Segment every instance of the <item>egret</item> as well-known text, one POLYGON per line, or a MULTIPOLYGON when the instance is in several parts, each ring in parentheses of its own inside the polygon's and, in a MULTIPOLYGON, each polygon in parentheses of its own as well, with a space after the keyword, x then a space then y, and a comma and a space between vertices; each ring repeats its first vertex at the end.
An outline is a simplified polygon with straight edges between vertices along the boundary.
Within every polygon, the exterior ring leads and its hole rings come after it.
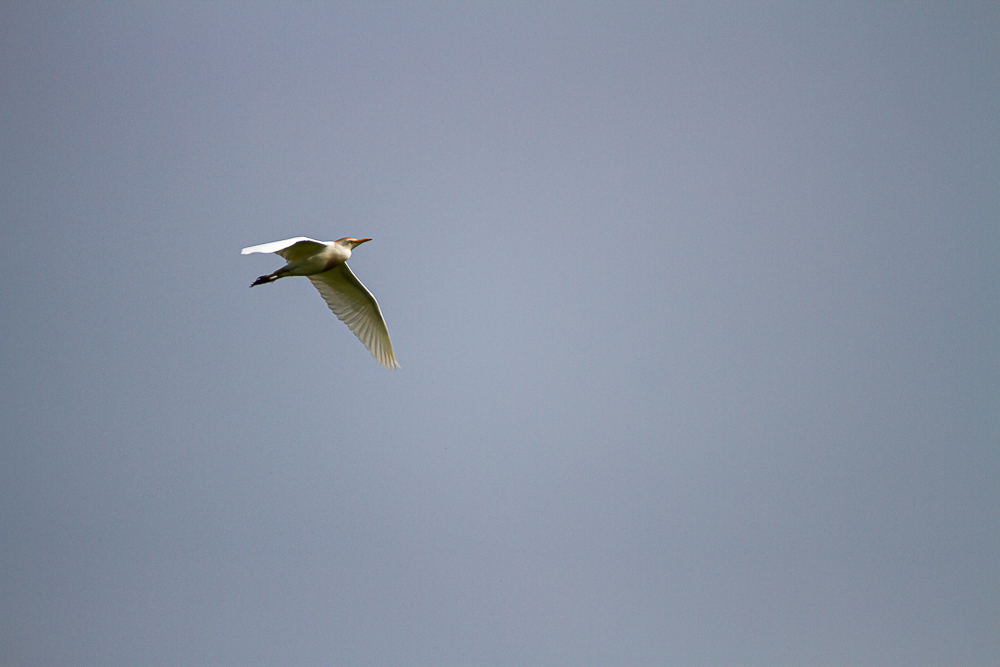
POLYGON ((324 242, 304 237, 297 237, 244 248, 240 254, 263 253, 274 253, 286 260, 286 265, 267 275, 261 276, 252 283, 251 287, 272 282, 287 276, 307 276, 318 290, 330 309, 359 339, 382 366, 391 369, 399 366, 394 355, 389 334, 378 303, 374 296, 357 278, 346 263, 357 246, 372 239, 345 237, 332 242, 324 242))

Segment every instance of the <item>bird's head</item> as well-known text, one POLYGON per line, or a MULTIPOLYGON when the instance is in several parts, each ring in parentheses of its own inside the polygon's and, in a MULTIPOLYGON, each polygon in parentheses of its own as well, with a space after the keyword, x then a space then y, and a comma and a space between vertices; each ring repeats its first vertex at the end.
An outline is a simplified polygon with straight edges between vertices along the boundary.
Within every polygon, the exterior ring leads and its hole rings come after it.
POLYGON ((352 250, 359 245, 373 239, 369 238, 365 238, 359 239, 348 237, 343 238, 339 239, 335 242, 342 245, 352 250))

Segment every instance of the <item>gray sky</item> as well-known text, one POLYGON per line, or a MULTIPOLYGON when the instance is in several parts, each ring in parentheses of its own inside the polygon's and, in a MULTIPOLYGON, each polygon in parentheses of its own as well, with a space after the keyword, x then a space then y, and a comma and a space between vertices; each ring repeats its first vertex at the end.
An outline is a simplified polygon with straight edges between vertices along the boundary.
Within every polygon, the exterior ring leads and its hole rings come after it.
POLYGON ((1000 53, 1000 11, 995 3, 892 4, 225 4, 4 3, 0 8, 0 313, 0 664, 21 665, 988 665, 1000 654, 1000 53), (384 371, 302 278, 248 290, 251 280, 282 265, 275 255, 239 256, 240 247, 301 235, 324 239, 371 236, 350 264, 381 302, 402 370, 384 371))

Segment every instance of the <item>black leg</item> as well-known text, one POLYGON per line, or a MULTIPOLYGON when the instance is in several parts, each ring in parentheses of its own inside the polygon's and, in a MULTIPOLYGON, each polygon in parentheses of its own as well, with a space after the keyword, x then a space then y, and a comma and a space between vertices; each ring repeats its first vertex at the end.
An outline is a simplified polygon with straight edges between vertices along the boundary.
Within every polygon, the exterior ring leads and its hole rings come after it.
POLYGON ((260 276, 252 283, 250 287, 256 286, 262 284, 272 282, 278 278, 275 274, 270 274, 268 275, 260 276))

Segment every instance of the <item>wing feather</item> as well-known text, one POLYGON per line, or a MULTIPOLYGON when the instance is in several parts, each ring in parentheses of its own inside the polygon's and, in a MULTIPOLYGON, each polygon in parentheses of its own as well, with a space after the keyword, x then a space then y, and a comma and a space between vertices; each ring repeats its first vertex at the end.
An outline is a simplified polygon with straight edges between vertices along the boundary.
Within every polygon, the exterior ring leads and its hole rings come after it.
POLYGON ((289 262, 297 261, 314 255, 326 247, 326 243, 305 237, 297 237, 243 248, 240 254, 263 253, 273 253, 277 254, 289 262))
POLYGON ((399 366, 394 355, 388 331, 379 306, 374 296, 356 277, 345 262, 326 272, 308 276, 335 315, 348 326, 382 366, 391 369, 399 366))

